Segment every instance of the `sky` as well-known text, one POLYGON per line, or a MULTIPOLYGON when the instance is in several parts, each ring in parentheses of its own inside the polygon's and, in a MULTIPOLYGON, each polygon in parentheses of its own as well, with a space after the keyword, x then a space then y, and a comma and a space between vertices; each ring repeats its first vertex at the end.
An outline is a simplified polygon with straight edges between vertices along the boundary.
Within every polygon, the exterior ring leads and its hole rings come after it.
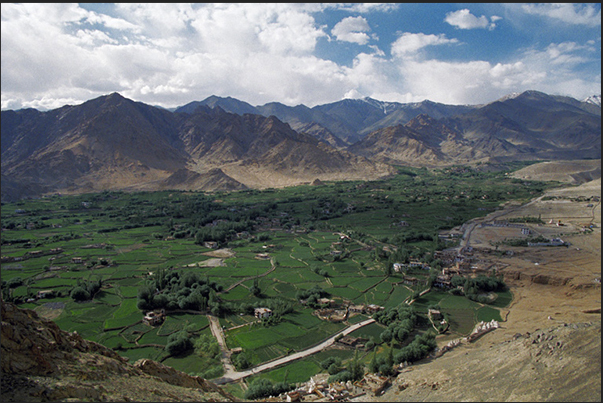
POLYGON ((448 104, 479 104, 491 102, 510 93, 534 90, 581 99, 601 93, 601 3, 563 4, 539 3, 512 4, 490 3, 204 3, 196 4, 144 3, 21 4, 1 3, 1 109, 35 108, 45 110, 74 104, 115 92, 136 101, 171 108, 202 100, 212 95, 236 98, 254 105, 277 102, 292 106, 303 104, 310 107, 350 98, 369 97, 383 101, 408 103, 426 100, 448 104))

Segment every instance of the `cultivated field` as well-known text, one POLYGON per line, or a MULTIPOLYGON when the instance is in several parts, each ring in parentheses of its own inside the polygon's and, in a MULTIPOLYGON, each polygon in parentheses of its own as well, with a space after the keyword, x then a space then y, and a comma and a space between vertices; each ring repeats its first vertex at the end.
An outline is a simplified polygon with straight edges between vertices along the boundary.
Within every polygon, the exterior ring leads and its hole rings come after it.
MULTIPOLYGON (((559 184, 512 178, 501 172, 481 172, 461 167, 435 171, 405 168, 388 181, 329 183, 322 185, 217 194, 186 192, 125 193, 117 192, 30 200, 2 205, 2 295, 55 320, 62 328, 111 347, 133 360, 148 357, 182 370, 212 378, 220 376, 221 362, 192 349, 183 354, 170 354, 167 347, 182 331, 195 340, 211 334, 207 314, 218 315, 230 350, 241 349, 252 366, 309 348, 352 324, 370 317, 370 313, 346 314, 342 320, 330 321, 316 315, 317 307, 300 303, 299 294, 317 288, 325 292, 334 309, 374 304, 388 309, 410 302, 423 321, 418 332, 427 331, 426 312, 429 307, 439 308, 450 322, 447 332, 436 339, 440 343, 469 334, 478 321, 495 319, 508 323, 508 328, 529 327, 536 318, 569 316, 597 304, 590 296, 600 272, 600 206, 587 207, 588 188, 542 193, 559 184), (516 228, 496 228, 476 225, 468 239, 487 274, 502 273, 512 289, 493 293, 490 303, 479 302, 435 288, 419 298, 417 294, 429 288, 429 280, 445 266, 433 256, 435 251, 459 246, 457 242, 444 241, 437 236, 473 219, 478 223, 524 216, 560 219, 566 226, 527 224, 534 232, 547 237, 559 236, 572 243, 570 247, 521 248, 496 246, 496 242, 516 235, 516 228), (141 323, 145 310, 140 308, 141 289, 156 282, 158 273, 179 273, 181 281, 191 272, 204 285, 214 284, 205 309, 168 309, 167 318, 155 327, 141 323), (531 289, 559 282, 572 287, 570 292, 584 297, 559 308, 556 290, 534 309, 531 289), (274 322, 261 324, 248 308, 274 304, 290 308, 274 322), (99 280, 103 284, 87 300, 74 300, 73 289, 90 286, 99 280), (426 268, 409 268, 399 273, 391 271, 393 262, 423 261, 426 268), (596 224, 587 234, 580 232, 582 221, 596 224), (52 290, 54 294, 38 299, 38 291, 52 290)), ((299 382, 321 371, 320 362, 332 355, 351 360, 354 350, 337 347, 260 375, 276 381, 299 382)), ((374 324, 358 330, 356 335, 376 342, 378 352, 384 351, 380 338, 385 326, 374 324)), ((188 294, 168 296, 178 302, 188 298, 188 294)), ((361 358, 367 364, 373 353, 364 353, 361 358)))

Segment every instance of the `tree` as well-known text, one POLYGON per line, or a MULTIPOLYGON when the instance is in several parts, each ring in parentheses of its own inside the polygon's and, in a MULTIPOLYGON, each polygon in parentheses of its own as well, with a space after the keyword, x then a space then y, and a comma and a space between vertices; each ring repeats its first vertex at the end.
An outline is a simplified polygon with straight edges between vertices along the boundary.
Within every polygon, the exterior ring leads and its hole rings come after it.
POLYGON ((70 296, 73 300, 78 302, 83 301, 89 300, 90 298, 90 294, 86 289, 81 286, 77 286, 71 291, 70 296))
POLYGON ((193 348, 194 345, 185 329, 169 336, 168 341, 165 348, 169 354, 175 356, 180 355, 193 348))
POLYGON ((254 278, 252 287, 250 287, 250 291, 254 296, 259 297, 260 297, 261 293, 261 290, 259 286, 259 281, 256 272, 256 277, 254 278))
POLYGON ((244 353, 241 353, 234 355, 233 360, 232 358, 233 363, 238 370, 243 370, 248 368, 252 365, 251 364, 244 353))

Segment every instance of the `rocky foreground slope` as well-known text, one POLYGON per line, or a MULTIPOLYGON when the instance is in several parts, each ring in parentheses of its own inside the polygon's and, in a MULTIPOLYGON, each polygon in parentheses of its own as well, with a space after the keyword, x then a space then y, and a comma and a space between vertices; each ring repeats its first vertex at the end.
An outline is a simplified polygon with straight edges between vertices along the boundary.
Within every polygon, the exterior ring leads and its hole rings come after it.
POLYGON ((504 341, 489 343, 486 338, 479 344, 460 347, 435 360, 411 367, 400 374, 383 396, 363 396, 361 401, 397 402, 412 401, 492 401, 496 402, 509 401, 601 401, 601 320, 591 322, 567 323, 516 335, 504 341))
POLYGON ((54 322, 40 318, 35 311, 17 308, 14 304, 2 302, 1 309, 2 324, 1 333, 1 397, 3 402, 86 401, 196 401, 239 401, 204 378, 189 375, 154 361, 143 359, 131 364, 111 350, 97 343, 85 340, 76 333, 63 332, 54 322))

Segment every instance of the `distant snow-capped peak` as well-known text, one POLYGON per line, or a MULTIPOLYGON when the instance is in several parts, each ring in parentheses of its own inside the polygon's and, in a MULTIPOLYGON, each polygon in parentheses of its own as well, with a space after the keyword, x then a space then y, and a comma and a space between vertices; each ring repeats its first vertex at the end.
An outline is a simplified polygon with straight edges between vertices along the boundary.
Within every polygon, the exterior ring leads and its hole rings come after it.
POLYGON ((368 103, 371 105, 383 110, 383 113, 386 114, 400 107, 401 105, 400 103, 396 102, 392 102, 380 101, 369 97, 365 97, 361 100, 368 103))
POLYGON ((601 105, 601 95, 592 95, 594 96, 590 96, 583 100, 583 102, 590 103, 591 103, 600 107, 601 105))

